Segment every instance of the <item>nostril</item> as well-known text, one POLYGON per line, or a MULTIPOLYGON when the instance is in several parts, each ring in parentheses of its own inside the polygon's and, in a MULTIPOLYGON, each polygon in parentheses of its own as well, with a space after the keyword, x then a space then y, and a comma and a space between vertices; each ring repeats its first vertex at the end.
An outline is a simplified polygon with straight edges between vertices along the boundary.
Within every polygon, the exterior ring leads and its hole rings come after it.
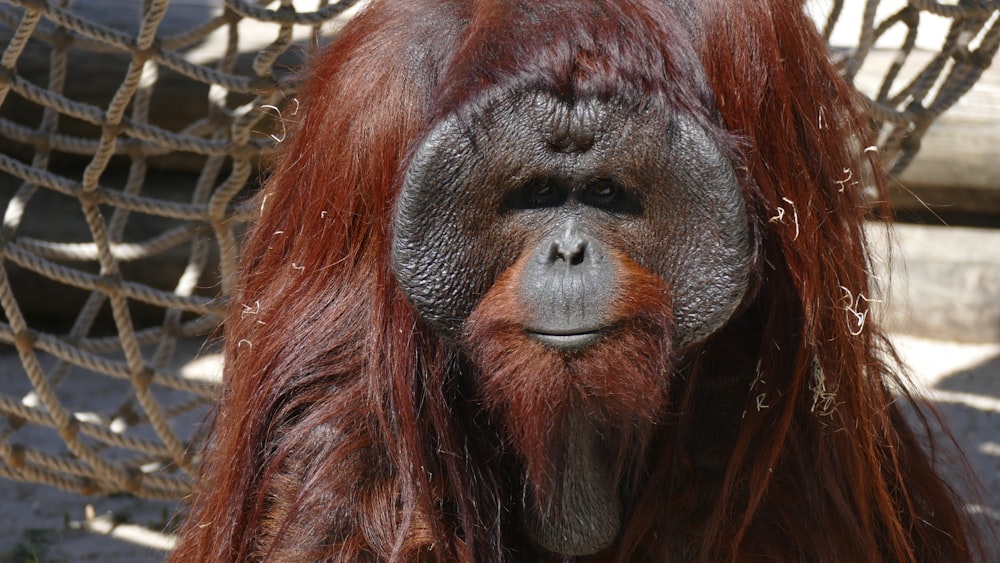
POLYGON ((557 241, 553 241, 550 246, 549 252, 547 257, 545 263, 549 264, 553 264, 560 261, 564 260, 563 252, 559 242, 557 241))
POLYGON ((547 260, 551 264, 558 262, 564 262, 572 266, 580 265, 585 261, 587 250, 587 241, 578 239, 568 241, 563 241, 557 240, 552 242, 547 260))
POLYGON ((585 258, 587 247, 586 241, 579 241, 575 248, 570 252, 569 263, 574 266, 582 264, 585 258))

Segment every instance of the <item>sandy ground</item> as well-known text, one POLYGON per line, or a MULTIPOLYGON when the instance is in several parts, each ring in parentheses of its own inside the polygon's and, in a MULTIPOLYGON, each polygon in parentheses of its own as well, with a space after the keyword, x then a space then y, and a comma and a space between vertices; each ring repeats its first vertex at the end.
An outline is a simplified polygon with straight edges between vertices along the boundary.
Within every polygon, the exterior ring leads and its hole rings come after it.
MULTIPOLYGON (((141 500, 127 496, 107 498, 87 498, 41 485, 0 480, 0 563, 28 561, 53 562, 100 561, 104 563, 119 563, 162 560, 171 544, 170 538, 160 533, 169 523, 177 508, 177 503, 141 500)), ((911 366, 917 382, 941 411, 954 436, 965 451, 985 489, 983 497, 970 502, 970 508, 985 525, 1000 529, 1000 344, 963 344, 897 336, 895 341, 904 358, 911 366)), ((0 385, 4 388, 22 375, 16 357, 8 353, 0 357, 0 385)))

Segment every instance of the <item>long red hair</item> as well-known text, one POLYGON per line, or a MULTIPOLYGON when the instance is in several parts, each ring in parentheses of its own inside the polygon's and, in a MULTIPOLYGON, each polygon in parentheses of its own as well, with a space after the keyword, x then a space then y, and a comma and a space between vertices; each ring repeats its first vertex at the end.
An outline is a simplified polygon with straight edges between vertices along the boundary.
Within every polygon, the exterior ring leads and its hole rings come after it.
POLYGON ((593 66, 630 66, 652 73, 698 61, 715 96, 708 106, 678 89, 679 104, 700 104, 724 133, 740 168, 758 249, 755 287, 739 316, 707 341, 679 356, 670 399, 673 411, 657 427, 624 532, 601 559, 732 561, 967 561, 974 545, 952 490, 937 475, 919 437, 904 421, 893 390, 902 386, 889 346, 866 307, 872 298, 863 221, 869 205, 862 188, 884 193, 864 106, 828 61, 824 43, 796 1, 710 0, 695 2, 561 0, 550 3, 564 21, 545 37, 530 37, 531 22, 518 20, 517 1, 373 1, 314 62, 300 97, 303 117, 256 202, 261 212, 242 247, 242 278, 226 323, 225 385, 197 492, 173 561, 361 559, 492 561, 541 557, 509 518, 518 490, 507 461, 496 457, 495 434, 467 390, 468 361, 420 323, 398 288, 388 259, 394 200, 410 153, 435 120, 481 89, 536 70, 518 64, 526 52, 564 49, 567 37, 611 21, 620 35, 593 66), (634 53, 660 53, 659 68, 634 53))

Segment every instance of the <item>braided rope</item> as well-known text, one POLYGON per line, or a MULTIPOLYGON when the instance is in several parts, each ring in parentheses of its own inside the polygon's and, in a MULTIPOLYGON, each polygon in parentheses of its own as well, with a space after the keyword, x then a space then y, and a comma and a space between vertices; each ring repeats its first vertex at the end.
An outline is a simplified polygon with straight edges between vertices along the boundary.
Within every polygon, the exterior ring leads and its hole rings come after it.
MULTIPOLYGON (((932 122, 971 89, 994 59, 1000 44, 1000 0, 961 0, 956 4, 946 4, 933 0, 911 0, 894 12, 877 21, 878 8, 884 3, 877 0, 866 0, 858 43, 840 58, 839 63, 847 78, 854 79, 878 42, 895 28, 902 27, 904 38, 901 44, 893 46, 893 60, 884 74, 876 93, 869 98, 872 117, 882 125, 879 150, 882 161, 893 175, 900 175, 920 149, 920 142, 932 122), (950 19, 947 33, 928 61, 922 61, 917 48, 918 29, 927 14, 950 19), (918 67, 905 82, 901 80, 902 69, 908 64, 918 67)), ((843 0, 834 0, 830 15, 822 31, 828 39, 843 7, 843 0)))
MULTIPOLYGON (((0 477, 42 483, 89 495, 125 491, 145 498, 176 499, 189 492, 197 461, 198 426, 216 392, 217 381, 197 373, 189 362, 220 321, 234 280, 239 233, 249 213, 236 199, 254 185, 258 161, 268 156, 281 135, 280 106, 295 93, 282 57, 320 41, 326 29, 358 1, 351 0, 228 0, 204 1, 214 11, 181 29, 170 26, 170 0, 142 0, 133 28, 124 29, 78 11, 68 0, 0 0, 0 32, 7 39, 0 55, 0 161, 0 360, 16 352, 20 372, 0 374, 0 477), (156 98, 168 80, 180 84, 202 109, 185 124, 165 119, 156 98), (99 54, 107 67, 101 74, 115 77, 98 99, 79 96, 73 62, 99 54), (67 291, 77 298, 54 322, 34 311, 67 291), (85 384, 99 385, 101 401, 76 397, 85 384), (165 262, 177 267, 149 277, 141 271, 165 262), (28 60, 44 60, 42 72, 26 72, 28 60), (59 436, 58 440, 35 440, 39 430, 59 436), (61 231, 62 221, 71 221, 76 231, 61 231), (34 117, 23 116, 25 106, 38 110, 34 117)), ((963 0, 956 4, 916 0, 881 18, 879 0, 866 0, 856 44, 834 53, 845 75, 853 80, 892 30, 904 29, 882 81, 870 95, 872 117, 882 124, 881 156, 896 174, 910 162, 928 125, 975 84, 1000 47, 1000 0, 963 0), (904 69, 916 55, 921 19, 930 13, 951 21, 938 49, 904 80, 904 69)), ((818 20, 827 39, 844 19, 844 0, 827 0, 818 20)))
POLYGON ((0 429, 0 475, 93 495, 124 491, 146 498, 178 498, 189 491, 196 462, 189 444, 197 440, 196 429, 216 391, 216 382, 189 374, 184 367, 200 341, 218 326, 232 282, 239 232, 248 212, 233 200, 251 183, 258 160, 267 155, 276 141, 267 133, 270 108, 295 92, 278 60, 298 41, 316 41, 320 27, 343 14, 356 1, 316 2, 310 9, 298 9, 305 2, 280 1, 280 5, 230 0, 192 28, 167 27, 169 0, 145 0, 137 8, 135 28, 127 30, 77 11, 68 1, 7 0, 0 5, 0 32, 10 30, 0 60, 0 142, 10 149, 0 152, 0 206, 4 208, 0 240, 0 345, 16 351, 23 375, 0 388, 0 411, 7 419, 0 429), (167 74, 189 92, 203 91, 204 114, 185 124, 158 122, 155 97, 167 74), (33 280, 46 280, 79 296, 67 328, 49 329, 24 303, 40 300, 33 280), (99 100, 81 98, 73 87, 73 61, 101 53, 116 81, 99 100), (66 220, 49 209, 51 202, 75 202, 75 235, 62 236, 35 223, 66 220), (163 165, 157 158, 184 162, 183 184, 153 190, 163 165), (156 282, 137 276, 137 265, 163 262, 168 254, 179 272, 156 282), (101 403, 83 404, 76 398, 82 377, 107 390, 101 403), (254 40, 265 33, 271 41, 255 49, 248 66, 241 59, 250 23, 254 40), (39 429, 52 429, 63 447, 47 449, 33 438, 39 429), (21 71, 23 60, 47 60, 42 78, 21 71), (155 322, 135 317, 139 305, 159 311, 155 322), (136 225, 151 222, 165 227, 136 236, 130 234, 136 225), (26 104, 42 110, 39 118, 27 119, 15 109, 26 104))

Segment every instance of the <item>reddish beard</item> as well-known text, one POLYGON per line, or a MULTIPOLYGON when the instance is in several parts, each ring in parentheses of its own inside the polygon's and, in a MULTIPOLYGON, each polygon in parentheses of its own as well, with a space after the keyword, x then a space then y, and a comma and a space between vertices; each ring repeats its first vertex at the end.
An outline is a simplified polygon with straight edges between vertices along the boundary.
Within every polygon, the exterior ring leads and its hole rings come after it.
POLYGON ((466 325, 466 345, 479 372, 478 395, 522 465, 526 488, 533 493, 537 509, 547 510, 550 499, 562 496, 563 478, 572 437, 583 433, 595 438, 585 441, 596 470, 607 477, 608 485, 617 487, 624 475, 641 464, 647 441, 667 407, 672 316, 668 289, 663 281, 628 259, 619 256, 618 291, 607 316, 605 333, 595 342, 580 350, 566 351, 549 347, 525 333, 525 320, 529 318, 519 298, 517 281, 521 273, 521 262, 505 271, 471 314, 466 325))

